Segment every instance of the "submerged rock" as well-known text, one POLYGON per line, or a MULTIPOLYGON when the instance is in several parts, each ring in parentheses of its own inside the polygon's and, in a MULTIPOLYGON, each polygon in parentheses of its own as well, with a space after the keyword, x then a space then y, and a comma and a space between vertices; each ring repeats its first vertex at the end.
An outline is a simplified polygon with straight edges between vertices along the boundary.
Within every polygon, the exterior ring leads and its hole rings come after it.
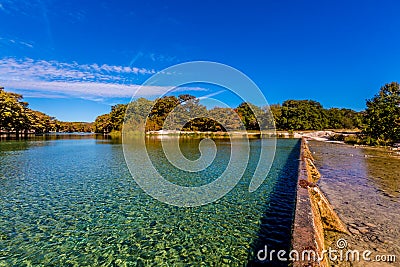
POLYGON ((360 235, 360 232, 356 229, 352 227, 349 227, 348 229, 351 234, 356 235, 360 235))
POLYGON ((369 231, 368 227, 358 227, 357 229, 360 233, 365 234, 369 232, 369 231))
POLYGON ((365 223, 366 226, 374 228, 378 226, 377 225, 370 223, 365 223))

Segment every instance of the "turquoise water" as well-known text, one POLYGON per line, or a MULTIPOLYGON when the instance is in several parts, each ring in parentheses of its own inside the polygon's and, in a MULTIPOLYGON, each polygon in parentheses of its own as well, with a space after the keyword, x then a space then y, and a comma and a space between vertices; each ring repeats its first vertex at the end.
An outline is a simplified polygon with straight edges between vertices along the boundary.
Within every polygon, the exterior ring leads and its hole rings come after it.
MULTIPOLYGON (((0 266, 195 266, 249 266, 261 264, 254 259, 254 254, 265 245, 272 249, 289 249, 297 175, 299 144, 298 140, 278 140, 275 161, 267 178, 257 192, 249 193, 248 186, 257 156, 261 148, 260 140, 251 140, 252 155, 244 177, 230 193, 214 203, 194 208, 181 208, 162 203, 145 194, 136 184, 126 167, 120 141, 90 136, 74 137, 68 137, 20 141, 0 141, 0 266)), ((160 156, 161 146, 159 140, 149 140, 148 145, 153 157, 157 158, 159 171, 171 176, 170 180, 177 183, 198 185, 210 181, 225 166, 230 155, 227 151, 227 141, 216 140, 218 151, 215 164, 210 166, 210 172, 190 177, 172 169, 160 156)), ((189 158, 198 158, 197 140, 187 140, 181 144, 182 152, 189 158)))

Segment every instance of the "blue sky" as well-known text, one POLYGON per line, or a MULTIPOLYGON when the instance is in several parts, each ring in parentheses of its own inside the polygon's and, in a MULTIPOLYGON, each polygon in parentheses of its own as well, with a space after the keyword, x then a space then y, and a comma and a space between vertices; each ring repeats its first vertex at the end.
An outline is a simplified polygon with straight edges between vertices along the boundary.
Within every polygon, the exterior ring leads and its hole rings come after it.
MULTIPOLYGON (((399 81, 400 64, 400 2, 396 1, 157 1, 16 1, 0 0, 0 84, 10 91, 22 93, 33 108, 66 121, 93 121, 97 115, 109 112, 110 105, 128 101, 136 88, 153 74, 171 65, 196 60, 204 60, 224 63, 240 70, 252 79, 264 93, 269 103, 281 103, 287 99, 312 99, 321 102, 324 107, 343 107, 361 110, 365 108, 365 99, 370 98, 387 82, 399 81)), ((155 98, 162 89, 149 87, 144 97, 155 98)), ((199 96, 212 93, 194 88, 187 92, 199 96)), ((223 93, 216 97, 229 101, 229 97, 223 93)))

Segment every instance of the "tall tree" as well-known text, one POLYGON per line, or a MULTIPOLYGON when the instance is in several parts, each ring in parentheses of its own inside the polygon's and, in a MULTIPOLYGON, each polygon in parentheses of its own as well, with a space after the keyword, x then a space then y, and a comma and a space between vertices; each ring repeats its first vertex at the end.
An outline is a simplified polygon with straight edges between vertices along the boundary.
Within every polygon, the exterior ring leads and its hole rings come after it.
POLYGON ((362 114, 363 113, 354 111, 354 110, 342 108, 343 109, 335 108, 331 108, 326 111, 326 113, 329 121, 328 122, 328 128, 333 129, 353 129, 358 128, 359 130, 362 126, 362 114))
POLYGON ((400 88, 398 82, 391 82, 381 87, 379 93, 366 102, 367 108, 365 112, 365 118, 366 126, 364 130, 364 133, 378 141, 378 143, 392 143, 400 141, 400 88))
POLYGON ((286 100, 282 105, 282 128, 289 130, 321 130, 327 128, 328 122, 327 117, 325 111, 320 103, 312 100, 286 100))
POLYGON ((193 96, 189 95, 180 95, 178 99, 180 103, 174 109, 169 115, 168 113, 168 119, 166 120, 165 129, 176 130, 188 130, 203 131, 207 131, 207 125, 209 126, 213 125, 207 117, 207 108, 203 105, 200 104, 199 99, 193 96))
POLYGON ((165 96, 156 100, 154 106, 153 106, 149 115, 148 118, 146 125, 146 131, 151 130, 161 130, 164 124, 165 120, 171 111, 181 103, 181 102, 177 97, 173 96, 165 96))
POLYGON ((252 104, 246 102, 242 102, 236 109, 236 111, 243 123, 247 131, 248 130, 260 130, 262 127, 263 123, 262 119, 264 114, 263 113, 262 109, 252 104))
MULTIPOLYGON (((140 98, 128 104, 125 117, 124 123, 125 123, 124 127, 128 127, 127 130, 132 131, 144 132, 145 131, 146 121, 153 105, 153 101, 148 100, 144 98, 140 98)), ((151 128, 153 128, 156 126, 152 125, 147 125, 151 128)), ((149 121, 148 124, 152 124, 149 121)))
POLYGON ((215 107, 209 111, 208 112, 208 116, 214 123, 211 130, 216 131, 229 131, 243 129, 244 131, 243 123, 238 115, 233 108, 227 108, 215 107))
POLYGON ((95 132, 100 133, 107 133, 111 132, 112 128, 111 119, 110 114, 104 114, 97 117, 94 123, 94 128, 95 132))
POLYGON ((272 113, 274 121, 275 121, 275 125, 276 129, 281 130, 283 129, 283 124, 282 119, 283 121, 282 114, 282 106, 279 104, 272 104, 274 105, 270 105, 270 112, 272 113))
POLYGON ((54 117, 51 117, 41 112, 29 109, 27 111, 28 117, 30 121, 30 127, 28 127, 36 132, 34 133, 44 133, 57 130, 57 122, 54 117))
POLYGON ((28 115, 27 109, 28 103, 22 101, 23 97, 19 94, 4 91, 4 87, 0 87, 0 129, 7 131, 14 131, 18 134, 21 131, 30 127, 30 121, 28 115))
POLYGON ((125 114, 127 107, 127 105, 125 104, 119 104, 112 106, 110 116, 110 121, 112 129, 115 130, 119 131, 122 130, 122 126, 124 121, 125 114))

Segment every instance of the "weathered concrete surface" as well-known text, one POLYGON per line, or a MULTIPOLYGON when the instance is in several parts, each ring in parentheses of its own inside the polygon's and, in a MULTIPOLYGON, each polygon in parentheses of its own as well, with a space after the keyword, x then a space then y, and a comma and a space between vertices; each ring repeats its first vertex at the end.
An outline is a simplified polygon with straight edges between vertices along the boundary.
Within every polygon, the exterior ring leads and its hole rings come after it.
POLYGON ((306 250, 320 251, 321 247, 318 244, 317 230, 314 221, 311 201, 308 189, 308 174, 307 167, 304 155, 305 151, 304 148, 306 140, 302 139, 300 154, 300 159, 298 181, 297 187, 296 206, 293 230, 292 245, 292 249, 300 253, 300 260, 293 262, 293 266, 321 266, 319 262, 313 259, 307 260, 301 258, 301 253, 306 250))
POLYGON ((322 260, 318 260, 318 255, 323 255, 323 250, 325 250, 325 237, 324 239, 325 230, 330 230, 338 232, 347 233, 345 226, 335 212, 329 202, 320 189, 316 186, 316 182, 321 178, 320 174, 313 163, 313 159, 307 144, 306 140, 302 137, 298 180, 295 216, 293 228, 292 243, 292 249, 297 251, 300 255, 299 260, 293 262, 293 266, 329 266, 328 260, 325 256, 322 260), (303 251, 314 251, 316 257, 302 257, 303 251))

